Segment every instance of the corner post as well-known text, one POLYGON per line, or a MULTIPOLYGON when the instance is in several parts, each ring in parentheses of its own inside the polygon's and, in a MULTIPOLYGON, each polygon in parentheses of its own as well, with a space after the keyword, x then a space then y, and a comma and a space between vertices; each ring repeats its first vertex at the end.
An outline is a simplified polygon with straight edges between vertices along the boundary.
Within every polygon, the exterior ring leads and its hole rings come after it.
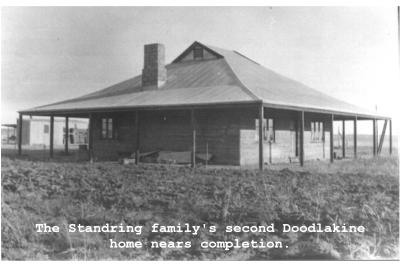
POLYGON ((389 119, 389 154, 392 155, 392 119, 389 119))
POLYGON ((353 139, 354 141, 354 158, 357 158, 357 116, 355 116, 354 121, 354 125, 353 123, 354 129, 353 135, 354 139, 353 139))
POLYGON ((22 155, 22 132, 23 120, 23 116, 20 112, 18 122, 18 154, 19 156, 22 155))
POLYGON ((258 107, 258 111, 259 131, 258 130, 259 136, 259 170, 264 170, 264 162, 263 137, 263 128, 264 110, 263 104, 261 101, 258 107))
POLYGON ((377 154, 377 120, 375 119, 371 120, 373 121, 373 156, 376 156, 377 154))
POLYGON ((342 157, 345 158, 346 154, 345 147, 346 149, 345 142, 345 119, 343 119, 342 122, 342 157))
POLYGON ((300 161, 300 166, 304 166, 304 111, 301 111, 300 114, 300 151, 299 155, 300 161))
POLYGON ((50 158, 53 158, 54 154, 54 117, 52 114, 50 117, 50 139, 49 148, 50 154, 50 158))
POLYGON ((93 163, 94 158, 93 155, 93 144, 94 146, 93 137, 93 132, 94 124, 93 115, 91 112, 89 115, 89 127, 88 134, 89 142, 89 162, 92 163, 93 163))
POLYGON ((9 127, 7 127, 7 144, 9 144, 9 142, 10 134, 9 136, 10 132, 9 127))
POLYGON ((192 108, 190 113, 191 115, 191 119, 192 137, 192 146, 191 163, 191 167, 194 168, 195 168, 196 164, 196 131, 195 116, 195 112, 193 108, 192 108))
POLYGON ((69 122, 69 118, 67 115, 65 118, 65 154, 68 154, 69 148, 69 122))
POLYGON ((377 155, 380 155, 382 150, 385 137, 386 133, 387 123, 388 125, 388 119, 385 119, 384 121, 384 125, 382 129, 381 136, 379 142, 377 151, 377 155))
POLYGON ((333 131, 334 114, 331 114, 330 119, 330 162, 333 163, 334 161, 334 140, 333 133, 334 129, 333 131))
POLYGON ((135 159, 135 164, 137 165, 139 164, 140 152, 140 136, 139 119, 139 111, 136 111, 135 114, 135 118, 136 136, 136 142, 135 159))

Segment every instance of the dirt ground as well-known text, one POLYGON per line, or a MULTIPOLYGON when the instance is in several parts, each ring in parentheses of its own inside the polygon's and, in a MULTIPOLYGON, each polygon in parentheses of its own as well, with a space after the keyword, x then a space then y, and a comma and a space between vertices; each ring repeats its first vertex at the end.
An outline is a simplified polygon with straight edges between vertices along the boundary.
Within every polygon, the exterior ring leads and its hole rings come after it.
POLYGON ((324 259, 398 259, 399 217, 399 169, 397 156, 338 160, 334 163, 310 161, 302 169, 297 165, 282 165, 270 166, 264 171, 233 168, 199 167, 194 170, 186 166, 146 164, 136 165, 122 165, 115 162, 72 162, 74 155, 66 156, 56 151, 56 158, 52 160, 41 159, 40 153, 33 151, 37 155, 37 159, 26 156, 18 158, 13 154, 2 153, 2 259, 9 260, 241 260, 324 259), (180 233, 166 234, 144 232, 139 238, 145 242, 160 241, 191 242, 192 246, 188 249, 160 248, 124 249, 110 249, 109 244, 110 237, 118 242, 133 240, 132 234, 127 233, 108 234, 100 233, 68 233, 65 228, 69 223, 79 223, 87 225, 112 224, 142 224, 147 230, 155 223, 170 225, 174 224, 213 225, 219 228, 228 225, 275 224, 279 229, 283 223, 297 225, 319 223, 328 225, 332 223, 362 225, 368 230, 364 233, 288 233, 276 232, 264 235, 249 233, 228 234, 219 229, 214 233, 205 232, 195 236, 180 233), (286 249, 204 249, 199 246, 200 242, 220 240, 235 240, 263 240, 284 242, 286 249), (34 231, 34 224, 44 222, 62 227, 60 233, 39 234, 34 231))

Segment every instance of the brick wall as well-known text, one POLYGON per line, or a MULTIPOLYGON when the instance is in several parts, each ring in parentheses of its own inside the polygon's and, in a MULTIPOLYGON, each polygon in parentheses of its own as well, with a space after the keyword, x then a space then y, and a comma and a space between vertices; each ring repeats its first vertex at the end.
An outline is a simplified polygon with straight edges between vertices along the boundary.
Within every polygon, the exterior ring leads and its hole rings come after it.
POLYGON ((166 82, 167 78, 167 72, 165 66, 165 50, 164 45, 160 44, 149 44, 144 46, 144 66, 142 72, 142 86, 146 89, 157 88, 161 86, 166 82))

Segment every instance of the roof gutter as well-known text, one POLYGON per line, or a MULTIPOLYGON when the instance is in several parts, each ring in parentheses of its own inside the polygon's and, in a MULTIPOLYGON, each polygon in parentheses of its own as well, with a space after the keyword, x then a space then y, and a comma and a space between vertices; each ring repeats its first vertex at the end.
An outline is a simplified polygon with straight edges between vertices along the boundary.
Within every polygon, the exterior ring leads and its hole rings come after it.
POLYGON ((261 104, 267 108, 287 110, 311 112, 313 113, 330 114, 344 116, 349 116, 367 119, 391 119, 391 117, 379 115, 372 115, 360 113, 356 113, 341 111, 337 111, 326 109, 321 109, 309 107, 304 107, 285 105, 266 103, 261 100, 254 101, 245 101, 225 103, 217 103, 191 104, 169 105, 161 106, 157 105, 120 107, 73 109, 51 110, 24 110, 18 111, 19 114, 26 115, 48 116, 53 115, 63 116, 72 114, 87 115, 90 113, 113 112, 122 112, 140 110, 158 110, 181 109, 189 109, 193 108, 197 109, 212 108, 245 107, 249 107, 261 104))

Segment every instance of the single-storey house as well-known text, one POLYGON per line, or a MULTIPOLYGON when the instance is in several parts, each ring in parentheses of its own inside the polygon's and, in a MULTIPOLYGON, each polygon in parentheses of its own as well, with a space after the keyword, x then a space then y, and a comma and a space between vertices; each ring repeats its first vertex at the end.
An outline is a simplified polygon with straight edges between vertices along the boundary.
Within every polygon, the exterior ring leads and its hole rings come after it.
MULTIPOLYGON (((212 153, 211 163, 233 165, 258 165, 261 170, 266 163, 299 161, 301 165, 308 159, 333 159, 333 120, 353 120, 355 135, 357 135, 357 120, 371 120, 373 124, 373 155, 380 153, 386 128, 389 123, 391 151, 391 119, 334 98, 298 82, 285 77, 263 66, 240 53, 194 42, 169 64, 165 64, 165 49, 163 44, 150 44, 144 46, 144 63, 142 74, 112 86, 84 96, 26 110, 19 111, 20 119, 25 115, 50 116, 51 122, 56 117, 67 117, 89 118, 89 150, 91 158, 102 160, 116 159, 121 152, 135 153, 137 158, 144 153, 162 150, 180 152, 191 151, 191 164, 194 166, 197 154, 212 153), (386 121, 379 142, 377 122, 378 119, 386 121)), ((357 137, 354 137, 354 151, 357 155, 357 137)))

